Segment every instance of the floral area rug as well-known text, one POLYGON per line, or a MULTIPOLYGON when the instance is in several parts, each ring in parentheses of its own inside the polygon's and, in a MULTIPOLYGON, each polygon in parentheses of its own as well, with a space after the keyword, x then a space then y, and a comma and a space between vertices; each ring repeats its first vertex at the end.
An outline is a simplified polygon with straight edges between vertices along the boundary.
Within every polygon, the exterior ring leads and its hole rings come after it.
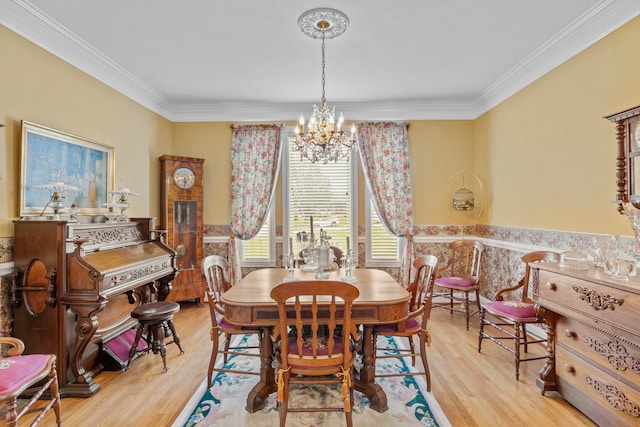
MULTIPOLYGON (((279 425, 279 416, 276 401, 276 393, 272 393, 266 401, 262 410, 252 414, 245 410, 247 394, 258 381, 257 375, 247 375, 223 373, 219 372, 215 375, 211 386, 207 388, 205 379, 197 392, 174 423, 172 427, 243 426, 267 427, 279 425)), ((368 399, 358 391, 354 391, 353 414, 353 426, 431 426, 446 427, 450 425, 432 394, 426 391, 426 383, 423 375, 401 377, 377 378, 376 382, 385 390, 389 409, 383 413, 370 409, 368 399)), ((305 401, 313 401, 315 406, 319 400, 326 402, 326 406, 337 406, 341 405, 340 390, 331 385, 319 385, 293 387, 290 394, 290 406, 303 406, 305 401)), ((346 425, 345 415, 339 412, 289 413, 287 417, 287 425, 313 427, 346 425)), ((378 361, 377 371, 406 371, 413 369, 410 365, 410 359, 382 359, 378 361)), ((250 371, 259 371, 259 359, 254 357, 230 357, 226 365, 250 371)), ((251 345, 256 336, 248 335, 241 338, 243 343, 251 345)), ((380 337, 379 340, 388 340, 390 345, 398 347, 396 341, 389 337, 380 337)), ((378 347, 382 347, 386 343, 380 342, 378 347)))

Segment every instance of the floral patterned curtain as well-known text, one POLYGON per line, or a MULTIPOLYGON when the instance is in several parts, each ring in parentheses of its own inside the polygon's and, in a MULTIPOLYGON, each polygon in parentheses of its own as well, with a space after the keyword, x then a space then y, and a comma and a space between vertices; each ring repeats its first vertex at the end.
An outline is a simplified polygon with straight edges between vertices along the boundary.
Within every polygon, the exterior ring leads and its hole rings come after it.
POLYGON ((228 248, 228 255, 231 283, 233 284, 242 278, 236 239, 248 240, 254 237, 262 227, 272 201, 280 165, 281 137, 281 127, 277 125, 243 125, 233 127, 231 151, 232 172, 231 177, 231 236, 228 248))
POLYGON ((369 190, 373 196, 374 205, 381 220, 389 232, 399 237, 407 239, 403 256, 399 280, 402 285, 408 285, 413 253, 413 210, 411 176, 407 127, 406 123, 382 122, 363 122, 358 124, 358 141, 361 157, 362 165, 369 190))

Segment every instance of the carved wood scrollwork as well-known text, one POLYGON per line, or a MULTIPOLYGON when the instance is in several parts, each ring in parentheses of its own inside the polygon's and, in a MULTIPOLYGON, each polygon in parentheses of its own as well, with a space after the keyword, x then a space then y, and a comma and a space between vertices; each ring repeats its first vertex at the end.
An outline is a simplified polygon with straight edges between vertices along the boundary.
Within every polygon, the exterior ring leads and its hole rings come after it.
POLYGON ((625 346, 616 340, 611 340, 604 342, 596 338, 586 337, 584 341, 588 345, 595 351, 606 358, 610 365, 612 365, 616 370, 621 371, 630 370, 635 373, 640 373, 640 358, 634 356, 629 354, 625 346))
POLYGON ((616 305, 621 305, 625 301, 621 298, 616 298, 612 297, 608 294, 601 292, 585 288, 580 286, 572 285, 572 289, 576 292, 581 300, 585 301, 595 310, 604 310, 609 309, 614 310, 616 305))
POLYGON ((612 406, 617 410, 628 414, 636 418, 640 418, 640 407, 634 402, 628 399, 623 392, 613 385, 604 383, 589 376, 585 376, 585 382, 593 388, 597 392, 603 396, 608 402, 612 406))
POLYGON ((536 312, 544 321, 542 326, 547 335, 547 343, 546 360, 545 364, 539 373, 539 377, 536 382, 542 393, 543 396, 546 391, 557 391, 557 382, 555 364, 556 331, 556 327, 558 318, 558 314, 541 306, 536 305, 536 312))
POLYGON ((617 152, 616 157, 616 193, 617 209, 620 214, 624 214, 624 203, 631 203, 636 209, 640 209, 640 199, 636 196, 640 195, 640 180, 635 171, 640 161, 640 127, 638 122, 640 121, 640 106, 639 106, 603 117, 615 124, 617 152))

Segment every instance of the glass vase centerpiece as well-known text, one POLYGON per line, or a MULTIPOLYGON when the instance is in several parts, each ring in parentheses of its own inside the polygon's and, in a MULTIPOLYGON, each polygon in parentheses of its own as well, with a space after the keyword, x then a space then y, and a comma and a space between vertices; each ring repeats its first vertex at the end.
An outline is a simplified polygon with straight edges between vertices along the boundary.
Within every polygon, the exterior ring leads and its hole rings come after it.
POLYGON ((327 239, 323 239, 320 244, 317 251, 318 254, 317 259, 317 265, 316 270, 315 279, 329 279, 329 272, 332 270, 331 249, 327 239))

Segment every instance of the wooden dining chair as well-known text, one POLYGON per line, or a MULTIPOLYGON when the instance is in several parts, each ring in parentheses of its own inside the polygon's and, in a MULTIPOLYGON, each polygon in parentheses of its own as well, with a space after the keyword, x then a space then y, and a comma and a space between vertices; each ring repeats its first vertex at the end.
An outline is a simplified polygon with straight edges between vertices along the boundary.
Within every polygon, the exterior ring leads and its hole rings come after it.
POLYGON ((523 279, 513 286, 503 288, 497 291, 494 301, 483 303, 481 307, 480 316, 478 351, 480 353, 483 339, 488 339, 514 354, 516 380, 519 380, 519 367, 521 362, 544 359, 546 355, 522 357, 521 348, 528 354, 528 344, 542 343, 547 341, 546 337, 529 341, 526 326, 532 324, 541 324, 545 321, 538 315, 529 293, 529 287, 537 282, 537 277, 533 277, 529 263, 538 262, 560 262, 560 254, 552 251, 536 251, 522 255, 522 260, 525 264, 525 271, 523 279), (505 342, 513 341, 513 347, 508 346, 505 342))
POLYGON ((430 314, 434 283, 434 279, 438 264, 438 258, 433 255, 424 255, 413 261, 413 278, 408 289, 411 294, 411 299, 406 319, 398 323, 374 325, 373 329, 374 357, 374 366, 378 367, 376 361, 382 359, 411 357, 415 368, 416 356, 420 356, 424 370, 417 372, 382 372, 378 370, 374 373, 376 377, 425 375, 427 387, 427 391, 431 391, 431 383, 426 348, 431 342, 431 337, 427 325, 430 314), (408 348, 388 347, 378 347, 378 340, 380 336, 407 338, 408 342, 408 348), (417 345, 414 340, 415 335, 420 339, 417 345))
POLYGON ((355 342, 358 338, 357 328, 351 317, 352 305, 360 293, 355 286, 339 281, 298 281, 279 284, 271 291, 271 297, 277 302, 279 317, 273 333, 279 367, 276 377, 277 389, 277 397, 281 427, 285 427, 287 412, 345 412, 347 426, 352 427, 353 378, 353 366, 355 358, 355 342), (341 388, 342 405, 338 407, 289 407, 289 397, 290 387, 297 384, 340 384, 341 388), (336 334, 337 328, 341 328, 341 333, 336 334))
POLYGON ((202 259, 202 270, 207 283, 207 301, 210 312, 211 324, 210 335, 212 343, 212 349, 208 371, 208 386, 212 385, 213 371, 255 375, 260 375, 259 370, 253 371, 242 369, 240 364, 236 363, 228 366, 229 356, 236 357, 261 357, 262 341, 262 330, 234 325, 226 320, 224 307, 221 303, 221 298, 224 292, 229 289, 230 284, 227 278, 227 260, 217 255, 209 255, 202 259), (231 343, 234 337, 247 335, 252 333, 258 337, 258 345, 237 345, 231 343), (219 354, 223 354, 223 365, 216 368, 216 362, 219 354), (222 341, 219 337, 225 337, 222 341))
POLYGON ((16 427, 20 418, 29 413, 40 412, 36 419, 32 422, 32 426, 37 425, 51 408, 55 409, 56 425, 61 425, 60 400, 56 367, 56 354, 34 354, 22 355, 25 348, 23 341, 13 337, 0 337, 0 344, 8 344, 10 347, 7 352, 8 357, 0 358, 0 410, 5 404, 6 412, 5 418, 7 427, 16 427), (32 407, 48 389, 50 396, 46 405, 37 407, 32 407), (18 411, 18 398, 25 398, 28 402, 18 411))
POLYGON ((466 329, 469 330, 469 322, 470 316, 480 311, 479 279, 482 257, 485 247, 481 242, 474 240, 458 240, 450 243, 450 256, 447 262, 439 268, 435 281, 434 301, 432 303, 432 307, 440 307, 449 310, 452 314, 457 311, 464 312, 466 320, 466 329), (469 301, 469 293, 475 293, 475 301, 469 301), (477 306, 474 311, 470 311, 470 302, 477 306), (454 303, 462 306, 454 308, 454 303))

